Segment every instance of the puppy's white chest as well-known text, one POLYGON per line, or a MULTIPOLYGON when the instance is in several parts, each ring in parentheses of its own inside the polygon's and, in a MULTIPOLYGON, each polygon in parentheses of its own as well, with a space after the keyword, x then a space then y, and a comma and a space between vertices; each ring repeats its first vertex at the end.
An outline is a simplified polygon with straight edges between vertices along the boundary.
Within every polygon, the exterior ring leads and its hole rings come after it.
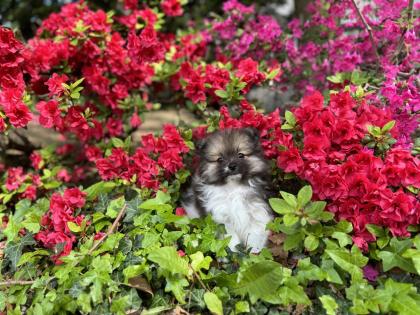
POLYGON ((222 186, 207 185, 203 186, 202 195, 206 209, 211 213, 214 220, 220 224, 224 224, 228 234, 232 236, 231 244, 231 248, 238 243, 251 246, 254 251, 259 251, 264 245, 268 235, 265 226, 272 218, 267 204, 258 194, 251 185, 242 185, 235 182, 229 182, 222 186))

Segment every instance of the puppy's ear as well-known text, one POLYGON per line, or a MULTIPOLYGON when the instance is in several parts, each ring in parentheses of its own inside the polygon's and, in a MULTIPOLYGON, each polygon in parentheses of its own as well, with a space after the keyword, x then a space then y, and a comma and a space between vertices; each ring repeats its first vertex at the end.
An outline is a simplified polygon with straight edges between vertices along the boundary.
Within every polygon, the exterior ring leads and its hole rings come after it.
POLYGON ((205 149, 205 148, 207 144, 207 139, 206 137, 201 139, 200 139, 195 142, 195 144, 196 152, 201 155, 205 149))
POLYGON ((253 127, 248 127, 244 129, 244 131, 253 141, 258 142, 259 140, 260 134, 259 130, 253 127))

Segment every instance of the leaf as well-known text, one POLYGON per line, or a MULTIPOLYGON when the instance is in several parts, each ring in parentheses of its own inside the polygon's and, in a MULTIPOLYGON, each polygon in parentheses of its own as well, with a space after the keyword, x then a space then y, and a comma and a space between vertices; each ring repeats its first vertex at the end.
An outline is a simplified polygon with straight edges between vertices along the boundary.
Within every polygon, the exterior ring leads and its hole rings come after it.
POLYGON ((99 182, 94 184, 84 190, 84 193, 86 193, 86 199, 88 200, 92 200, 99 196, 101 194, 106 194, 110 192, 115 188, 116 184, 113 182, 107 182, 101 181, 99 182))
POLYGON ((14 218, 14 216, 9 216, 9 220, 7 224, 7 227, 3 230, 3 234, 7 237, 7 241, 9 242, 13 242, 18 235, 19 232, 22 227, 22 225, 16 222, 14 218))
POLYGON ((259 299, 265 300, 263 298, 270 296, 279 286, 281 282, 280 282, 283 276, 282 266, 274 261, 261 261, 249 266, 244 270, 240 270, 238 276, 238 281, 236 285, 233 289, 234 293, 243 296, 248 295, 252 304, 253 304, 259 299))
POLYGON ((146 270, 147 272, 148 267, 144 265, 132 265, 128 266, 123 270, 124 280, 125 283, 129 283, 129 279, 134 278, 141 274, 143 274, 146 270))
POLYGON ((300 245, 304 238, 304 234, 302 232, 298 232, 298 233, 287 235, 286 239, 284 243, 284 250, 287 251, 296 248, 300 245))
POLYGON ((396 122, 394 121, 396 120, 391 120, 382 127, 382 133, 385 133, 389 131, 394 127, 396 122))
POLYGON ((209 256, 204 256, 202 252, 199 251, 195 253, 190 255, 189 256, 191 260, 191 266, 195 272, 200 272, 201 275, 201 269, 208 270, 212 261, 212 258, 209 256))
POLYGON ((212 292, 206 292, 204 295, 204 300, 208 309, 214 314, 219 315, 223 315, 223 308, 222 303, 216 294, 212 292))
POLYGON ((133 277, 128 280, 128 284, 132 287, 140 290, 141 291, 151 294, 152 296, 154 295, 151 287, 147 280, 143 277, 133 277))
POLYGON ((172 207, 169 203, 171 199, 170 195, 161 191, 158 191, 155 198, 144 201, 140 206, 141 209, 149 210, 168 211, 172 211, 172 207))
POLYGON ((285 118, 288 124, 289 125, 293 127, 296 125, 296 120, 295 116, 291 111, 287 110, 285 112, 285 118))
POLYGON ((319 239, 312 235, 310 235, 306 237, 304 243, 305 248, 309 251, 313 251, 317 249, 319 245, 319 239))
POLYGON ((272 70, 266 75, 266 79, 268 80, 271 80, 275 78, 279 73, 280 72, 280 68, 276 68, 272 70))
POLYGON ((114 138, 111 138, 112 145, 117 148, 121 148, 124 147, 124 143, 123 140, 122 140, 118 138, 112 137, 114 138))
POLYGON ((68 223, 67 221, 67 225, 70 231, 76 233, 78 233, 82 231, 82 227, 73 222, 69 221, 68 223))
POLYGON ((36 243, 31 234, 26 234, 26 235, 16 242, 9 242, 7 246, 4 251, 5 255, 5 258, 11 263, 11 267, 12 271, 15 271, 19 261, 22 254, 22 251, 25 246, 28 246, 36 244, 36 243))
POLYGON ((416 270, 412 262, 410 259, 401 257, 400 255, 392 252, 386 251, 382 251, 377 254, 379 258, 381 258, 383 264, 383 268, 384 272, 386 272, 393 268, 397 267, 405 271, 412 273, 416 273, 416 270))
POLYGON ((327 315, 335 315, 338 308, 338 305, 334 298, 329 295, 324 295, 318 298, 321 301, 322 305, 326 311, 327 315))
POLYGON ((177 273, 185 275, 189 274, 188 273, 188 265, 187 261, 179 256, 177 250, 173 247, 162 247, 153 251, 149 254, 148 259, 158 264, 160 268, 164 269, 168 271, 173 274, 177 273))
POLYGON ((312 188, 310 185, 306 185, 299 190, 297 198, 299 208, 303 208, 312 198, 312 188))
POLYGON ((342 269, 348 272, 354 280, 359 280, 363 278, 362 270, 359 268, 365 266, 368 261, 368 258, 363 256, 360 251, 354 245, 351 253, 343 249, 333 250, 329 249, 325 250, 325 253, 342 269))
POLYGON ((223 99, 227 99, 229 96, 227 92, 223 90, 216 90, 215 93, 217 96, 223 99))
POLYGON ((179 275, 168 275, 170 276, 166 277, 166 281, 165 292, 172 292, 176 299, 182 304, 186 303, 185 302, 184 298, 186 294, 184 287, 187 287, 189 284, 187 280, 183 277, 179 277, 179 275))
POLYGON ((329 76, 328 75, 327 80, 333 83, 340 84, 338 83, 342 83, 344 82, 344 78, 343 73, 336 73, 336 74, 332 76, 329 76))
POLYGON ((235 314, 244 313, 248 313, 250 312, 249 303, 246 301, 237 301, 235 305, 235 314))
POLYGON ((112 200, 111 201, 107 208, 106 215, 111 218, 116 218, 119 212, 124 205, 125 204, 125 200, 124 196, 122 196, 116 199, 112 200))
POLYGON ((299 217, 296 216, 292 214, 288 214, 284 215, 283 219, 284 225, 288 227, 293 225, 299 221, 299 217))
POLYGON ((338 240, 340 247, 344 247, 353 243, 351 236, 345 233, 336 231, 330 236, 338 240))
POLYGON ((325 209, 326 203, 325 201, 313 201, 315 202, 311 202, 307 207, 305 207, 304 211, 308 216, 309 218, 314 219, 320 219, 321 216, 324 209, 325 209))
POLYGON ((270 198, 269 201, 269 203, 273 210, 274 211, 279 214, 295 213, 295 209, 288 204, 285 200, 278 198, 270 198))
POLYGON ((51 254, 46 250, 38 250, 31 252, 23 253, 18 262, 17 267, 23 265, 28 262, 32 262, 36 260, 36 259, 40 257, 36 257, 39 256, 47 256, 51 254))
POLYGON ((280 191, 280 193, 283 198, 289 205, 295 209, 297 208, 297 200, 295 196, 289 193, 282 191, 280 191))

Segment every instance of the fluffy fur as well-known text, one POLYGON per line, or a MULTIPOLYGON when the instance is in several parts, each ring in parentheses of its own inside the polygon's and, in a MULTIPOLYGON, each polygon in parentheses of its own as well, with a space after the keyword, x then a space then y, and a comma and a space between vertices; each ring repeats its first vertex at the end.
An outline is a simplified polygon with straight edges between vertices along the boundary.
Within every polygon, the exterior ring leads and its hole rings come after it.
POLYGON ((200 156, 200 162, 198 168, 193 176, 191 185, 184 195, 183 204, 189 217, 195 218, 210 214, 217 223, 224 224, 228 235, 232 237, 229 246, 234 252, 237 244, 242 244, 251 249, 251 252, 259 252, 266 244, 268 237, 266 225, 273 217, 266 201, 270 191, 270 168, 268 162, 264 158, 260 145, 257 130, 248 128, 229 129, 212 133, 198 144, 198 152, 200 156))

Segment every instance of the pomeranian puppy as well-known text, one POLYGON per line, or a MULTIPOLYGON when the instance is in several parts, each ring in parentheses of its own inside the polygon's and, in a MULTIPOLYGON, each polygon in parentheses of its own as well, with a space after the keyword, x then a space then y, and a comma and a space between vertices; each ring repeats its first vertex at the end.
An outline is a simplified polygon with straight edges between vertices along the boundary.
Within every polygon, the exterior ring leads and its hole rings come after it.
POLYGON ((266 245, 269 233, 266 229, 266 225, 273 217, 267 201, 270 193, 271 184, 271 175, 269 162, 265 158, 260 144, 258 130, 251 128, 242 128, 240 129, 227 129, 212 133, 198 143, 197 148, 200 159, 199 165, 192 178, 192 182, 185 194, 182 203, 189 217, 194 218, 211 214, 215 222, 225 225, 226 232, 231 238, 229 246, 232 251, 236 251, 236 245, 241 244, 251 249, 251 253, 258 253, 266 245))

